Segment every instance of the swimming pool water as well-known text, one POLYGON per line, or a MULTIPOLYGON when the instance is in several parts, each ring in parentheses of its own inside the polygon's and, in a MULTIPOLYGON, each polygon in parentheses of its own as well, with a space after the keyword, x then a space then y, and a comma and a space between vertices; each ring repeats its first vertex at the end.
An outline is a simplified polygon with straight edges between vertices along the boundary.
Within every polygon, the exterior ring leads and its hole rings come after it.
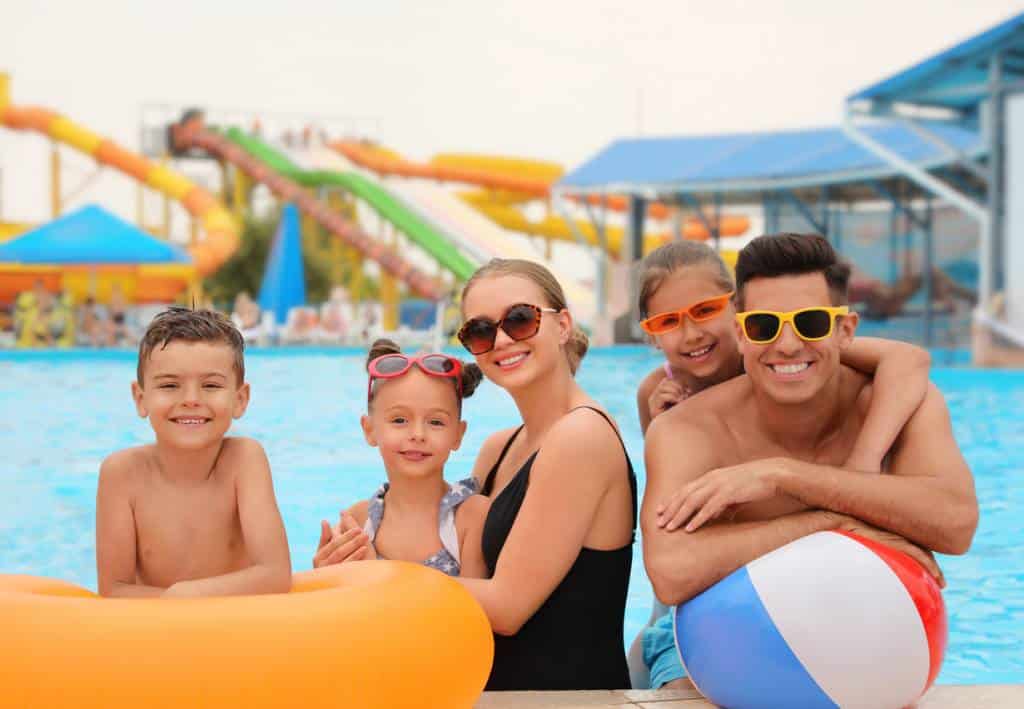
MULTIPOLYGON (((153 441, 148 422, 135 416, 129 389, 135 366, 134 353, 0 353, 0 572, 54 576, 95 588, 94 499, 99 462, 114 449, 153 441)), ((940 683, 1024 683, 1024 552, 1019 547, 1024 531, 1024 373, 963 369, 935 369, 932 376, 950 404, 956 436, 975 475, 982 512, 975 543, 967 556, 940 558, 948 581, 945 596, 950 617, 949 645, 940 683)), ((370 495, 385 475, 376 451, 364 443, 358 425, 366 394, 362 351, 274 350, 247 354, 247 374, 253 390, 248 414, 234 425, 232 432, 260 439, 268 453, 296 570, 309 568, 318 538, 320 518, 334 521, 340 508, 370 495)), ((635 385, 660 360, 644 348, 615 348, 589 353, 579 376, 582 385, 611 411, 620 425, 643 489, 642 438, 635 412, 635 385)), ((469 428, 461 450, 451 457, 446 476, 453 480, 469 475, 476 450, 489 433, 518 422, 512 400, 485 382, 465 406, 469 428)), ((626 617, 626 642, 630 643, 648 617, 653 595, 645 576, 638 541, 626 617)))

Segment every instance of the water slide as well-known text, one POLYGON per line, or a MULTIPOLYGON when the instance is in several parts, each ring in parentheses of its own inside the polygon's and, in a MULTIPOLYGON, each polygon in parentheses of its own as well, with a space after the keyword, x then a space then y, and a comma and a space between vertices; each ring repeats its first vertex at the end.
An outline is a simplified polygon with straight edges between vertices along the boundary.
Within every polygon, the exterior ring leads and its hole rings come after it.
MULTIPOLYGON (((426 181, 396 179, 385 181, 382 187, 395 195, 411 209, 428 221, 437 225, 466 251, 482 263, 493 258, 516 258, 540 263, 549 268, 562 286, 574 315, 583 322, 592 322, 596 309, 594 291, 546 261, 539 252, 508 233, 446 188, 426 181)), ((325 148, 313 148, 302 156, 313 166, 337 171, 353 171, 353 166, 341 154, 325 148)))
MULTIPOLYGON (((381 147, 357 141, 334 141, 330 146, 353 162, 380 175, 392 175, 471 185, 486 189, 461 195, 469 204, 505 229, 556 239, 575 241, 581 236, 594 246, 599 243, 597 231, 589 220, 574 220, 572 225, 560 216, 549 215, 540 220, 530 220, 516 205, 529 200, 550 198, 550 188, 562 175, 562 167, 554 163, 495 156, 444 154, 436 156, 428 163, 417 163, 406 160, 396 153, 381 147)), ((743 234, 749 227, 749 220, 743 216, 726 216, 721 218, 720 230, 723 237, 743 234)), ((691 216, 682 225, 683 236, 688 239, 708 239, 709 233, 703 221, 691 216)), ((620 253, 625 231, 621 227, 609 226, 605 230, 609 253, 616 259, 620 253)), ((614 211, 623 211, 629 206, 626 199, 618 194, 603 197, 593 196, 586 201, 593 205, 603 205, 614 211)), ((669 206, 656 202, 647 206, 650 217, 661 219, 671 216, 669 206)), ((645 251, 651 250, 671 239, 671 234, 645 235, 645 251)))
POLYGON ((326 170, 303 170, 283 153, 270 146, 260 139, 234 127, 224 132, 228 139, 262 161, 272 169, 306 187, 336 186, 345 190, 367 204, 383 218, 392 224, 462 282, 468 280, 478 265, 463 255, 447 236, 374 182, 358 174, 326 170))
POLYGON ((182 175, 165 166, 157 164, 98 135, 62 116, 45 108, 16 106, 9 101, 9 76, 0 73, 0 124, 13 130, 33 131, 92 157, 101 165, 108 165, 177 201, 200 223, 204 237, 188 249, 198 275, 205 276, 214 272, 232 256, 240 244, 239 228, 229 211, 211 194, 182 175))
MULTIPOLYGON (((335 174, 302 171, 286 157, 258 139, 234 128, 221 132, 206 128, 200 119, 192 118, 174 127, 173 140, 177 149, 197 148, 232 164, 256 182, 266 185, 281 201, 294 202, 302 213, 309 215, 330 232, 371 260, 379 264, 382 269, 404 283, 417 295, 432 300, 440 300, 446 296, 439 282, 400 257, 386 245, 371 236, 320 200, 307 188, 323 185, 338 185, 347 189, 359 181, 339 179, 335 174)), ((408 236, 428 249, 456 275, 472 273, 473 265, 442 241, 431 239, 429 233, 418 231, 408 236)), ((361 187, 363 192, 372 196, 385 218, 398 220, 401 209, 379 198, 372 190, 361 187)))

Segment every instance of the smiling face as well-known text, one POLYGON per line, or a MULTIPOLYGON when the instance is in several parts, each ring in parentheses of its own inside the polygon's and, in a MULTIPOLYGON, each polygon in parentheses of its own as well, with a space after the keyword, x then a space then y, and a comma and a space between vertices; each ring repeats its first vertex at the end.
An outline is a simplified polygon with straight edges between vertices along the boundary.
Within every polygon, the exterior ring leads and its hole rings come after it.
POLYGON ((132 390, 138 413, 142 417, 148 417, 160 444, 186 450, 197 450, 219 443, 228 430, 233 419, 242 416, 249 401, 249 385, 237 381, 234 350, 227 344, 178 340, 152 350, 145 365, 142 384, 133 381, 132 390))
POLYGON ((389 476, 420 477, 439 474, 452 451, 459 449, 466 425, 460 418, 457 395, 452 380, 426 375, 415 366, 406 373, 393 379, 375 380, 373 399, 369 413, 361 418, 361 423, 367 443, 379 449, 389 476))
MULTIPOLYGON (((664 334, 653 336, 654 341, 674 369, 685 372, 697 379, 715 383, 739 374, 736 334, 733 324, 735 311, 731 301, 722 314, 709 320, 697 323, 687 316, 680 327, 664 334)), ((675 270, 663 281, 647 302, 647 311, 651 316, 692 306, 700 302, 723 295, 724 291, 717 273, 707 266, 690 266, 675 270)))
MULTIPOLYGON (((857 323, 857 315, 852 313, 837 319, 831 335, 822 341, 806 342, 795 333, 791 323, 785 323, 776 341, 765 345, 752 344, 735 324, 745 367, 755 388, 780 404, 800 404, 815 398, 840 370, 840 351, 852 341, 857 323)), ((796 275, 754 278, 743 285, 743 302, 745 311, 762 310, 786 312, 813 307, 828 307, 833 305, 823 272, 813 272, 796 275)))
MULTIPOLYGON (((511 391, 530 386, 546 374, 561 367, 569 374, 569 367, 563 347, 568 342, 572 329, 571 316, 564 310, 557 313, 543 312, 536 336, 515 342, 499 327, 493 350, 475 356, 475 360, 485 376, 499 386, 511 391)), ((501 275, 482 278, 474 282, 465 294, 462 305, 464 320, 482 317, 498 322, 511 305, 522 303, 547 308, 551 306, 540 287, 527 278, 514 275, 501 275)))

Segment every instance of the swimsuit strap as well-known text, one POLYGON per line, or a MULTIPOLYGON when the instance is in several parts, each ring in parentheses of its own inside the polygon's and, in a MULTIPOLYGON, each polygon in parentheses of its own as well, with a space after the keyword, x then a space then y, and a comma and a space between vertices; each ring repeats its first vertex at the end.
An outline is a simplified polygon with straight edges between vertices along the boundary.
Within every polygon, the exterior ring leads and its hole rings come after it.
POLYGON ((636 480, 634 470, 625 444, 621 434, 611 418, 602 410, 592 406, 586 405, 571 408, 569 413, 581 409, 589 409, 600 415, 609 424, 617 438, 623 450, 627 466, 629 480, 632 491, 633 512, 634 524, 637 517, 638 507, 636 497, 636 480))
POLYGON ((384 511, 384 497, 389 488, 389 483, 384 482, 373 495, 370 500, 367 511, 367 519, 363 529, 364 533, 366 533, 371 544, 374 540, 378 529, 382 520, 384 511))
POLYGON ((455 512, 460 504, 477 492, 478 484, 475 478, 470 477, 450 485, 447 493, 441 498, 439 514, 439 535, 444 550, 448 552, 457 565, 460 564, 460 548, 457 530, 455 522, 455 512))
POLYGON ((511 446, 521 431, 525 428, 525 424, 521 424, 508 440, 502 449, 498 458, 490 470, 480 491, 481 494, 488 496, 493 492, 494 481, 497 471, 507 454, 511 446))

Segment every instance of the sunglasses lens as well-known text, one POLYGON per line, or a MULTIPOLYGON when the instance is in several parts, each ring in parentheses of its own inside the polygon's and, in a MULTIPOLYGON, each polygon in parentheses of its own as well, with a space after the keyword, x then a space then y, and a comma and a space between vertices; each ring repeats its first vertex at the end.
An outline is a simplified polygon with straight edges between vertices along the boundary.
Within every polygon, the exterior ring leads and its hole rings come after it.
POLYGON ((395 354, 382 357, 376 361, 375 368, 378 374, 385 376, 392 375, 401 372, 406 368, 408 360, 402 355, 395 354))
POLYGON ((533 337, 539 330, 539 320, 537 310, 529 305, 521 304, 512 306, 505 315, 502 322, 502 329, 512 339, 518 341, 533 337))
POLYGON ((765 313, 756 313, 748 316, 743 320, 745 334, 750 341, 755 342, 766 342, 775 338, 778 332, 780 325, 780 321, 777 315, 765 313))
POLYGON ((832 316, 826 310, 808 310, 800 313, 796 315, 793 321, 795 328, 800 336, 806 339, 821 339, 827 336, 831 327, 831 320, 832 316))
POLYGON ((722 300, 716 300, 712 301, 707 301, 694 305, 689 311, 691 316, 694 321, 705 321, 713 318, 721 314, 726 308, 727 302, 722 300))
POLYGON ((429 372, 442 375, 450 373, 455 367, 454 361, 450 358, 443 355, 429 355, 420 361, 421 366, 429 372))
POLYGON ((646 321, 646 330, 652 334, 659 334, 671 331, 679 327, 681 323, 681 319, 678 313, 668 313, 655 316, 646 321))
POLYGON ((498 329, 494 322, 486 319, 478 318, 466 322, 459 333, 459 339, 467 350, 474 355, 485 353, 493 348, 498 329))

